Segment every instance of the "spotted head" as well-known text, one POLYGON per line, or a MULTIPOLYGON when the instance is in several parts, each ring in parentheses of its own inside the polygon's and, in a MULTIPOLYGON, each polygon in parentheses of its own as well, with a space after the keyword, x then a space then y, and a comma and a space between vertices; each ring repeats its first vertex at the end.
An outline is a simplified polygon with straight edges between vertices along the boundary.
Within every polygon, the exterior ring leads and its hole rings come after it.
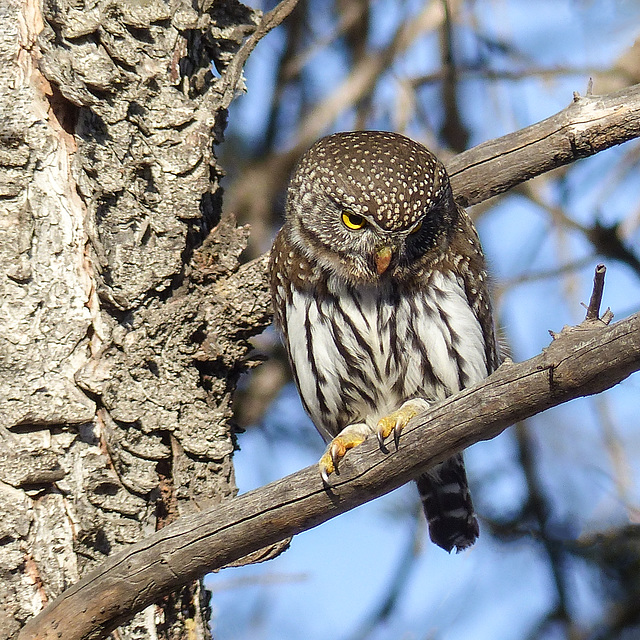
POLYGON ((352 283, 375 283, 381 279, 406 277, 413 273, 429 254, 443 250, 456 219, 458 209, 453 200, 447 174, 441 162, 423 146, 400 134, 375 131, 355 131, 334 134, 321 139, 302 157, 296 168, 288 189, 286 212, 285 233, 296 248, 338 277, 343 277, 352 283))

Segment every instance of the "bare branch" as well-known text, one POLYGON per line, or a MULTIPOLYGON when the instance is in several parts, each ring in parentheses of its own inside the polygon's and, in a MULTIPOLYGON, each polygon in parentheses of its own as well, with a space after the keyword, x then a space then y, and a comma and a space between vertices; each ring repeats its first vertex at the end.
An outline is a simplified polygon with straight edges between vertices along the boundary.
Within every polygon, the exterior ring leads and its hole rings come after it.
POLYGON ((460 203, 465 206, 481 202, 531 178, 584 157, 593 155, 605 149, 640 136, 640 84, 602 96, 575 97, 568 107, 551 117, 521 130, 486 142, 456 156, 447 163, 454 194, 460 203))
POLYGON ((486 380, 434 406, 428 413, 418 416, 403 432, 399 452, 385 455, 372 438, 348 454, 331 489, 325 489, 315 465, 202 513, 182 518, 115 556, 70 588, 23 628, 18 640, 84 640, 102 638, 119 623, 184 583, 284 538, 313 527, 352 508, 395 489, 429 467, 477 441, 493 438, 513 423, 574 398, 597 393, 615 385, 640 368, 640 312, 611 326, 598 322, 585 322, 577 327, 565 328, 541 354, 520 364, 506 363, 486 380))
POLYGON ((312 109, 305 117, 298 127, 298 138, 296 144, 295 156, 299 156, 303 150, 323 134, 340 113, 355 104, 373 91, 380 75, 391 66, 392 61, 400 54, 407 50, 428 28, 442 20, 444 14, 428 3, 423 10, 412 20, 402 23, 387 47, 363 58, 355 65, 347 77, 336 88, 334 92, 312 109))
POLYGON ((242 72, 244 65, 258 42, 274 28, 280 24, 293 10, 298 2, 298 0, 282 0, 276 7, 266 14, 261 22, 253 33, 244 43, 228 66, 224 78, 224 98, 222 102, 223 105, 229 106, 234 98, 242 76, 242 72))

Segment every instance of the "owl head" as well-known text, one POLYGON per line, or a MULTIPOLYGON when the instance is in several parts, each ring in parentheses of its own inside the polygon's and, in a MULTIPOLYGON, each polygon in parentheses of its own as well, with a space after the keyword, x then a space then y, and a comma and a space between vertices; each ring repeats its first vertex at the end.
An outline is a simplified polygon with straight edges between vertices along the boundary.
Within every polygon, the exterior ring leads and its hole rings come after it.
POLYGON ((421 145, 400 134, 375 131, 355 131, 334 134, 321 139, 302 157, 296 168, 288 189, 285 228, 290 241, 309 259, 332 274, 353 284, 376 284, 411 277, 431 253, 435 256, 446 248, 448 234, 455 222, 457 212, 444 166, 434 155, 421 145))

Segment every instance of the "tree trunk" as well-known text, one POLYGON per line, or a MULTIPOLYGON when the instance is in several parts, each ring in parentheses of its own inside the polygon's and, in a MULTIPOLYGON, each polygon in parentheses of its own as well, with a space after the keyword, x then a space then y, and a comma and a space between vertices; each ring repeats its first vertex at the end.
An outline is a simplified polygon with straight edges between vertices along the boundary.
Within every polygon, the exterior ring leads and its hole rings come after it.
MULTIPOLYGON (((182 515, 236 494, 231 458, 234 447, 230 401, 238 374, 247 366, 248 338, 269 321, 264 296, 254 301, 251 286, 264 278, 260 265, 237 271, 247 232, 221 216, 220 176, 211 145, 221 140, 230 94, 224 72, 246 35, 255 29, 258 14, 233 0, 205 1, 197 12, 189 2, 102 0, 84 7, 67 0, 45 0, 43 8, 34 1, 0 0, 0 487, 0 639, 11 638, 31 615, 113 552, 140 539, 182 515), (211 74, 211 59, 222 76, 211 74)), ((115 633, 116 638, 209 638, 207 595, 199 580, 144 611, 115 633)))

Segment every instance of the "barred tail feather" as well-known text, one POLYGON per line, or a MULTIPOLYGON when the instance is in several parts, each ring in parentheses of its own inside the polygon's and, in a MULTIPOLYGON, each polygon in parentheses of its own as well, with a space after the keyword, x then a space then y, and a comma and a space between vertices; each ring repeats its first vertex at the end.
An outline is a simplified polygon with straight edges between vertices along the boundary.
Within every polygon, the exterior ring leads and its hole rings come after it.
POLYGON ((430 538, 436 544, 449 552, 455 547, 458 552, 472 545, 479 535, 479 526, 475 515, 468 484, 462 454, 457 454, 418 477, 416 481, 429 527, 430 538))

